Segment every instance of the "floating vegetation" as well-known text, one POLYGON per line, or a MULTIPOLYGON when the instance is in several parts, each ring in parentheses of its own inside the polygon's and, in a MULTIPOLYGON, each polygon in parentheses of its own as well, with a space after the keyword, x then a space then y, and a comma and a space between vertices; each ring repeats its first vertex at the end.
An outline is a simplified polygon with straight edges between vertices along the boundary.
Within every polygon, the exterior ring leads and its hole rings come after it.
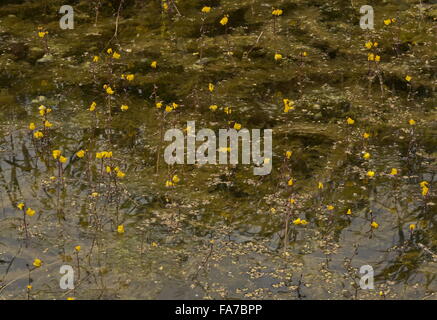
MULTIPOLYGON (((435 39, 436 5, 428 1, 390 1, 374 4, 375 24, 373 31, 360 29, 360 7, 354 1, 206 0, 153 0, 79 0, 74 2, 74 28, 60 28, 60 0, 34 1, 7 0, 0 7, 0 299, 435 299, 437 287, 436 152, 436 44, 435 39), (173 128, 198 145, 189 121, 216 134, 221 129, 231 129, 240 134, 252 129, 273 130, 273 155, 251 164, 218 164, 204 163, 168 164, 165 158, 166 132, 173 128), (374 271, 374 289, 362 289, 360 267, 369 265, 374 271), (252 169, 268 164, 272 166, 271 174, 257 176, 252 169)), ((227 160, 235 149, 216 145, 216 155, 227 160)))

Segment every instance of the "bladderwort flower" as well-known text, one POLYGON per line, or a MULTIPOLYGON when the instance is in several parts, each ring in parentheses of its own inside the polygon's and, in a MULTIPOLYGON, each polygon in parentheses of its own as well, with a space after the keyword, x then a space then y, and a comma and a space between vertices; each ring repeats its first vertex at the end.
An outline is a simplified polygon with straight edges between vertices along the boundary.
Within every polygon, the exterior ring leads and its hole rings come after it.
POLYGON ((43 262, 40 259, 36 258, 35 260, 34 258, 33 265, 36 269, 37 268, 41 267, 43 262))
POLYGON ((413 119, 411 119, 408 121, 409 125, 413 126, 416 125, 416 121, 413 119))
POLYGON ((405 78, 406 81, 409 82, 412 80, 412 77, 408 75, 406 75, 405 78))
POLYGON ((34 136, 36 139, 40 139, 44 137, 44 134, 40 131, 36 131, 35 133, 34 131, 34 136))
POLYGON ((283 14, 283 10, 279 9, 275 9, 272 11, 272 15, 275 16, 281 16, 283 14))
POLYGON ((156 69, 158 64, 157 61, 151 61, 153 62, 149 65, 154 69, 156 69))
POLYGON ((366 152, 365 152, 363 156, 363 158, 367 160, 371 157, 370 153, 366 152))
POLYGON ((214 112, 215 111, 217 110, 218 106, 216 105, 211 105, 210 104, 209 109, 214 112))
POLYGON ((30 123, 28 129, 29 127, 29 130, 33 131, 34 129, 35 131, 36 127, 35 123, 31 122, 33 123, 30 123))
POLYGON ((375 173, 374 171, 368 171, 367 174, 367 176, 371 178, 374 177, 375 173))
POLYGON ((278 53, 275 53, 274 57, 275 61, 278 61, 282 59, 283 58, 282 54, 278 53))
POLYGON ((180 182, 180 178, 176 175, 175 174, 172 178, 172 182, 176 184, 180 182))
POLYGON ((363 132, 363 137, 364 139, 368 139, 370 136, 370 134, 365 132, 364 134, 363 132))
POLYGON ((112 56, 113 58, 118 60, 119 58, 120 60, 121 55, 119 53, 115 52, 114 52, 112 56))
POLYGON ((288 113, 290 110, 294 110, 295 108, 294 103, 295 105, 295 102, 291 100, 287 99, 283 99, 284 109, 284 113, 288 113))
POLYGON ((349 208, 346 213, 347 215, 351 215, 352 214, 352 210, 349 208))
POLYGON ((398 170, 396 168, 392 168, 390 174, 391 175, 393 176, 398 174, 398 170))
POLYGON ((126 111, 130 108, 126 105, 123 105, 120 107, 121 111, 126 111))
POLYGON ((351 119, 353 118, 348 117, 346 120, 347 124, 352 125, 355 123, 355 120, 351 119))
POLYGON ((211 11, 211 7, 205 6, 201 9, 202 14, 203 13, 209 13, 211 11))
POLYGON ((225 15, 225 17, 224 15, 220 21, 220 24, 223 26, 227 25, 229 21, 229 15, 225 15))
POLYGON ((292 155, 292 151, 286 151, 285 155, 287 159, 290 159, 292 155))
POLYGON ((85 155, 85 151, 83 150, 79 150, 76 154, 77 157, 79 158, 83 158, 85 155))
POLYGON ((117 232, 118 234, 122 234, 126 232, 125 231, 124 225, 119 225, 117 228, 117 232))
POLYGON ((26 215, 30 216, 30 217, 34 216, 36 212, 34 212, 36 211, 30 208, 27 208, 26 211, 26 215))
POLYGON ((52 153, 53 158, 56 160, 60 157, 62 152, 59 150, 53 150, 52 153))
POLYGON ((96 102, 92 102, 89 108, 87 109, 91 112, 95 111, 97 105, 96 102))
POLYGON ((238 123, 235 123, 233 127, 234 129, 238 131, 239 130, 242 128, 242 125, 238 123))
POLYGON ((370 224, 373 229, 377 229, 379 226, 379 224, 375 221, 374 221, 370 224))
POLYGON ((211 92, 213 92, 215 87, 212 83, 209 83, 208 86, 208 90, 211 92))

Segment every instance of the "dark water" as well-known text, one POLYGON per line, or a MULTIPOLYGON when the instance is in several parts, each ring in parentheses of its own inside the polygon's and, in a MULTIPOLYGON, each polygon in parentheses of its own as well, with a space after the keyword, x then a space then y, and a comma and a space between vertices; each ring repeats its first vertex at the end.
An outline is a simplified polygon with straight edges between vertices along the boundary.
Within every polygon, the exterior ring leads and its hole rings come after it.
POLYGON ((101 1, 96 20, 95 1, 71 1, 75 11, 75 29, 62 31, 59 26, 61 1, 10 1, 0 4, 0 299, 103 299, 234 299, 435 299, 437 247, 435 206, 436 130, 436 32, 437 7, 434 1, 369 1, 375 11, 375 31, 363 31, 359 26, 361 3, 354 1, 177 1, 165 11, 160 1, 124 1, 116 24, 119 1, 101 1), (254 176, 252 165, 167 165, 164 161, 162 135, 169 128, 185 129, 187 121, 196 121, 196 127, 217 130, 239 124, 248 129, 273 129, 273 169, 270 175, 254 176), (76 272, 76 289, 63 291, 59 285, 61 265, 71 265, 76 272), (374 267, 375 289, 361 290, 359 268, 365 264, 374 267), (16 207, 21 203, 37 212, 23 221, 24 214, 16 207), (51 153, 58 148, 66 159, 61 168, 51 153), (102 151, 113 151, 113 157, 103 162, 94 155, 102 151), (293 100, 296 107, 285 114, 283 99, 293 100), (44 118, 38 113, 40 104, 52 109, 44 118), (181 106, 167 114, 165 106, 175 102, 181 106), (180 180, 174 187, 165 186, 176 174, 180 180), (370 52, 380 56, 380 62, 367 61, 370 52), (283 14, 275 19, 271 13, 274 8, 282 8, 283 14), (107 83, 116 92, 109 96, 102 87, 107 83), (230 22, 224 27, 219 21, 228 13, 230 22), (106 52, 110 48, 121 55, 118 60, 106 52), (36 258, 43 262, 39 269, 31 266, 36 258), (213 7, 209 13, 200 12, 204 4, 213 7), (365 43, 377 42, 377 48, 366 49, 365 43), (307 225, 292 224, 298 218, 308 221, 307 225), (75 155, 79 150, 87 150, 83 159, 75 155), (93 101, 97 103, 95 112, 87 110, 93 101), (34 132, 41 131, 45 137, 36 140, 34 132), (126 174, 117 178, 114 167, 126 174), (129 105, 128 111, 120 111, 120 105, 129 105), (124 233, 117 233, 119 224, 124 226, 124 233), (384 21, 392 18, 396 21, 385 26, 384 21), (208 83, 214 84, 214 91, 208 91, 208 83), (209 105, 218 105, 217 111, 211 111, 209 105), (132 73, 134 80, 121 79, 132 73), (42 39, 37 32, 49 32, 42 39), (44 120, 53 125, 44 129, 44 120), (161 110, 154 104, 163 101, 161 110), (292 150, 290 160, 284 155, 292 150))

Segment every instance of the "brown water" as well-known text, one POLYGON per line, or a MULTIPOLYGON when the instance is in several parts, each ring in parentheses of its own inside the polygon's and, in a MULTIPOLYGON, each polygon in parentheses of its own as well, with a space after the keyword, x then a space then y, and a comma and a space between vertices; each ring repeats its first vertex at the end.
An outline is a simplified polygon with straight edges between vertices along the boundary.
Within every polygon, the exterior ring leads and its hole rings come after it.
POLYGON ((436 299, 437 223, 435 214, 436 122, 436 32, 437 6, 435 1, 369 1, 375 11, 375 32, 360 30, 359 1, 196 1, 179 1, 166 12, 159 1, 125 1, 120 12, 118 31, 114 38, 116 15, 119 1, 102 1, 96 25, 94 1, 75 1, 75 30, 60 30, 58 10, 64 1, 6 1, 0 7, 0 299, 208 299, 436 299), (254 176, 252 165, 177 165, 169 167, 162 159, 165 143, 160 142, 161 132, 174 127, 184 129, 188 120, 195 120, 197 128, 225 129, 237 122, 250 129, 273 129, 273 170, 269 176, 254 176), (66 264, 75 267, 76 289, 61 291, 59 267, 66 264), (44 130, 44 138, 36 139, 28 128, 32 121, 40 131, 43 124, 38 108, 41 104, 54 110, 46 116, 53 126, 44 130), (359 286, 361 265, 371 265, 375 272, 375 290, 362 290, 359 286), (113 151, 113 158, 105 160, 105 166, 118 167, 127 175, 122 179, 105 173, 95 152, 113 151), (66 158, 61 174, 51 152, 58 148, 66 158), (16 206, 22 202, 37 213, 26 217, 27 237, 22 213, 16 206), (284 114, 282 99, 295 100, 295 109, 284 114), (163 109, 174 101, 181 106, 167 115, 163 109), (173 188, 165 185, 175 174, 181 179, 173 188), (368 62, 369 51, 381 57, 380 63, 368 62), (283 8, 283 16, 272 18, 272 8, 283 8), (109 98, 102 85, 109 84, 116 92, 109 98), (363 45, 370 40, 378 42, 377 48, 369 50, 363 45), (226 28, 218 23, 225 13, 230 17, 226 28), (110 48, 122 55, 115 60, 106 52, 110 48), (134 81, 121 80, 121 74, 134 74, 134 81), (204 3, 213 7, 210 13, 200 13, 204 3), (36 257, 44 262, 40 268, 31 267, 36 257), (305 226, 291 223, 298 218, 309 221, 305 226), (74 155, 81 149, 88 150, 83 159, 74 155), (87 110, 94 100, 97 105, 95 112, 87 110), (38 27, 49 34, 38 38, 38 27), (387 27, 383 19, 397 18, 387 27), (155 108, 155 101, 164 101, 161 109, 155 108), (130 106, 126 112, 119 111, 122 104, 130 106), (124 225, 124 234, 116 232, 119 225, 124 225), (224 107, 232 107, 233 113, 225 114, 224 107), (219 106, 215 113, 208 108, 213 104, 219 106), (214 83, 214 92, 208 91, 208 83, 214 83), (371 221, 378 222, 379 228, 371 228, 371 221), (280 61, 273 59, 276 53, 283 55, 280 61), (419 185, 426 180, 427 192, 419 185), (294 152, 287 161, 285 151, 294 152), (390 176, 393 167, 399 172, 390 176), (286 185, 292 176, 293 186, 286 185))

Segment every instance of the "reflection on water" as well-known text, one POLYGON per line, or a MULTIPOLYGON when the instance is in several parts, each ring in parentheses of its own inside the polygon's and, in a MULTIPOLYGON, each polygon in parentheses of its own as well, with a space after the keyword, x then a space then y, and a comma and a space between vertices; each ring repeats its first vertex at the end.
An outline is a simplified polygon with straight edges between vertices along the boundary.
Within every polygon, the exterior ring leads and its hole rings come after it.
POLYGON ((324 1, 207 1, 212 11, 203 13, 201 1, 191 0, 166 8, 158 2, 126 1, 120 12, 118 31, 114 33, 118 1, 102 1, 97 15, 92 1, 77 1, 74 30, 59 30, 59 1, 8 1, 0 6, 0 200, 0 299, 212 299, 435 299, 437 250, 435 207, 435 41, 432 29, 437 7, 429 2, 417 8, 409 0, 375 6, 377 30, 367 33, 358 28, 359 8, 352 2, 339 0, 327 5, 324 1), (254 176, 252 165, 225 166, 199 165, 168 166, 163 159, 163 132, 173 127, 185 129, 187 119, 195 121, 198 127, 216 130, 241 124, 243 128, 273 129, 273 170, 269 176, 254 176), (75 271, 75 290, 60 290, 60 266, 71 265, 75 271), (361 290, 359 268, 364 265, 371 265, 375 272, 375 290, 361 290), (274 18, 272 8, 283 8, 283 15, 274 18), (369 61, 369 53, 380 56, 380 62, 369 61), (394 17, 397 22, 386 26, 382 20, 394 17), (228 24, 219 24, 224 15, 229 13, 228 24))

